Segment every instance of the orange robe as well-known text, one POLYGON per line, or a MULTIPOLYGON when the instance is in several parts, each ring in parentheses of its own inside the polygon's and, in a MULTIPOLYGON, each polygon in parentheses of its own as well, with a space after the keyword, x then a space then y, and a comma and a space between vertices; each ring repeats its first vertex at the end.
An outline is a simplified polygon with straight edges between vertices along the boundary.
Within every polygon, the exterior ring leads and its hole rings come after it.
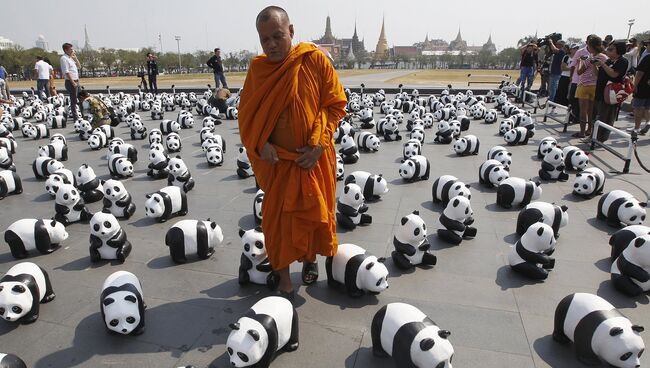
POLYGON ((336 202, 336 157, 332 135, 340 120, 345 114, 346 97, 334 69, 326 56, 312 43, 301 43, 292 48, 285 60, 279 63, 269 63, 263 54, 252 61, 242 90, 239 112, 239 125, 241 141, 246 148, 259 186, 265 193, 262 209, 264 233, 269 260, 274 269, 283 269, 296 260, 314 261, 317 254, 328 256, 336 254, 338 244, 336 234, 335 206, 336 202), (284 119, 289 119, 291 130, 288 135, 294 142, 293 147, 313 146, 319 144, 323 147, 323 153, 313 170, 302 169, 294 162, 301 154, 287 149, 286 139, 277 136, 287 129, 279 129, 274 132, 273 144, 280 160, 274 165, 260 158, 261 149, 269 139, 282 112, 284 119))

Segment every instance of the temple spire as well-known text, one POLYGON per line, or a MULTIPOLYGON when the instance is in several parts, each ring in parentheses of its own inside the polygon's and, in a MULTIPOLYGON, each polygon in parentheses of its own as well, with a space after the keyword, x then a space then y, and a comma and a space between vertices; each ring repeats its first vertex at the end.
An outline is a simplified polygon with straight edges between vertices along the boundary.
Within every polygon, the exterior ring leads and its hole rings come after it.
POLYGON ((385 20, 383 16, 382 19, 382 25, 380 34, 378 42, 376 47, 376 51, 375 51, 377 55, 383 55, 387 53, 388 49, 388 44, 385 33, 385 20))

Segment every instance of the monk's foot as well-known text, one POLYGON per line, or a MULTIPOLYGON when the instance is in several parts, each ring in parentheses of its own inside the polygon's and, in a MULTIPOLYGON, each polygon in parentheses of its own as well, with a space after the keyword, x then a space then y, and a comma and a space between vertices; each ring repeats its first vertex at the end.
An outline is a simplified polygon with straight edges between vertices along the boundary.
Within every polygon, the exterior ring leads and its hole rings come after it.
POLYGON ((310 263, 312 262, 303 262, 302 275, 302 280, 304 285, 310 285, 317 281, 319 275, 318 266, 317 262, 310 263))
POLYGON ((292 288, 287 290, 279 289, 275 292, 276 297, 277 296, 282 297, 290 301, 293 301, 295 298, 295 290, 292 289, 294 288, 292 288))

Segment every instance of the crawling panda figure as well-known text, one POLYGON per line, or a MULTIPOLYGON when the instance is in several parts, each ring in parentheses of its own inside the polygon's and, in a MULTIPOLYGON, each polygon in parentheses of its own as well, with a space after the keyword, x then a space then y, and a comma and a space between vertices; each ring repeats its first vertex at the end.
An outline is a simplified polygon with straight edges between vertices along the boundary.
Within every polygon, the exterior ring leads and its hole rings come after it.
POLYGON ((384 140, 387 142, 398 141, 402 140, 402 136, 399 132, 399 128, 397 124, 398 124, 396 119, 388 119, 382 128, 384 140))
POLYGON ((463 137, 458 139, 457 139, 453 146, 453 149, 458 156, 477 155, 479 151, 479 147, 480 143, 478 139, 475 135, 467 135, 463 137))
POLYGON ((380 146, 380 142, 379 138, 375 135, 367 131, 363 131, 356 134, 354 138, 355 138, 358 149, 359 149, 365 152, 374 152, 378 151, 380 146))
POLYGON ((151 150, 149 153, 149 160, 147 176, 151 177, 155 179, 165 179, 169 176, 168 165, 169 157, 164 151, 160 150, 151 150))
POLYGON ((373 355, 380 357, 392 357, 398 368, 422 368, 426 367, 445 368, 452 368, 452 362, 454 350, 448 339, 451 333, 441 329, 428 317, 423 312, 411 305, 403 303, 389 303, 383 307, 374 315, 371 326, 371 334, 373 355))
POLYGON ((496 122, 498 118, 498 114, 496 109, 490 109, 486 111, 484 118, 484 122, 487 124, 492 124, 496 122))
POLYGON ((538 172, 539 177, 543 180, 551 180, 568 181, 569 175, 564 172, 565 168, 564 157, 563 150, 557 147, 553 147, 548 150, 543 159, 540 170, 538 172))
POLYGON ((555 259, 549 256, 554 252, 556 242, 553 229, 547 224, 540 222, 536 222, 528 227, 520 239, 510 249, 508 255, 508 260, 509 264, 513 270, 531 279, 540 280, 545 280, 548 276, 548 272, 554 268, 555 264, 555 259))
POLYGON ((103 131, 95 131, 90 135, 88 139, 88 143, 89 147, 93 150, 98 150, 100 149, 108 146, 108 141, 107 137, 103 131))
POLYGON ((514 121, 511 119, 505 119, 500 122, 499 127, 499 135, 504 136, 506 133, 514 128, 514 121))
POLYGON ((573 194, 585 198, 592 198, 603 193, 605 181, 605 174, 601 169, 594 167, 590 167, 576 174, 573 187, 573 194))
POLYGON ((612 264, 611 269, 611 279, 616 289, 621 292, 629 296, 634 297, 638 296, 650 290, 650 235, 645 234, 633 239, 612 264))
POLYGON ((48 144, 44 146, 39 146, 38 151, 38 156, 44 157, 48 157, 54 159, 62 161, 68 161, 68 148, 65 144, 57 142, 48 144))
POLYGON ((585 293, 573 293, 562 299, 555 310, 553 339, 560 344, 574 343, 577 357, 580 362, 591 365, 597 365, 604 362, 614 367, 627 368, 633 368, 640 367, 640 357, 644 350, 645 346, 640 334, 645 329, 641 326, 634 325, 611 304, 604 299, 596 295, 585 293))
POLYGON ((430 252, 430 245, 427 239, 427 234, 426 225, 423 220, 419 215, 419 211, 416 210, 400 219, 400 226, 395 233, 393 240, 393 244, 395 249, 391 254, 394 264, 400 268, 406 270, 421 264, 431 266, 437 263, 437 257, 430 252))
POLYGON ((642 225, 646 217, 646 209, 647 203, 640 202, 629 193, 622 190, 614 190, 609 192, 600 198, 598 203, 597 214, 598 219, 606 221, 609 226, 620 228, 631 225, 642 225))
POLYGON ((217 144, 211 144, 207 149, 205 153, 207 162, 209 166, 221 166, 223 163, 223 154, 221 146, 217 144))
POLYGON ((437 123, 437 130, 435 134, 434 142, 444 144, 448 144, 452 142, 453 138, 452 131, 448 122, 444 120, 437 123))
POLYGON ((145 323, 145 310, 147 306, 144 301, 143 289, 137 277, 132 273, 125 271, 117 271, 108 276, 103 284, 102 291, 100 297, 100 306, 102 318, 109 333, 128 335, 138 335, 144 333, 145 323))
POLYGON ((343 180, 345 176, 345 169, 343 160, 340 154, 336 153, 336 177, 337 181, 343 180))
POLYGON ((345 229, 353 230, 358 225, 372 224, 372 217, 364 212, 368 211, 368 207, 365 203, 363 194, 360 187, 356 184, 350 183, 345 185, 343 190, 344 192, 337 201, 337 211, 336 216, 337 224, 345 229))
POLYGON ((144 125, 140 120, 135 120, 131 123, 130 130, 130 136, 132 140, 142 140, 146 138, 147 136, 147 129, 144 125))
POLYGON ((496 204, 503 208, 509 209, 515 206, 523 207, 529 204, 533 200, 540 199, 542 192, 541 184, 539 182, 535 182, 516 177, 509 177, 501 182, 497 189, 497 195, 496 204))
POLYGON ((376 123, 373 117, 373 109, 371 108, 364 108, 359 112, 358 116, 359 120, 361 123, 360 127, 363 129, 371 129, 375 128, 376 124, 376 123))
POLYGON ((543 138, 538 145, 537 156, 538 159, 543 159, 545 155, 549 152, 554 148, 558 146, 557 140, 554 138, 549 136, 544 138, 543 138))
POLYGON ((162 143, 163 138, 163 134, 161 130, 159 129, 153 128, 149 134, 149 136, 148 140, 150 145, 154 143, 162 143))
POLYGON ((443 175, 434 181, 432 188, 432 199, 434 203, 442 202, 443 207, 447 205, 452 197, 461 196, 471 199, 470 185, 462 182, 454 176, 450 175, 443 175))
POLYGON ((179 134, 174 132, 172 132, 167 135, 165 139, 165 143, 167 150, 171 153, 175 153, 180 152, 182 148, 182 144, 181 139, 179 134))
POLYGON ((255 196, 253 203, 253 213, 255 220, 256 224, 261 224, 262 222, 263 217, 262 212, 262 208, 264 196, 264 191, 261 190, 263 189, 258 189, 255 196))
POLYGON ((165 222, 174 215, 185 216, 188 211, 187 197, 185 192, 180 187, 174 186, 167 186, 156 192, 146 195, 145 208, 145 215, 148 217, 154 218, 159 222, 165 222))
POLYGON ((230 325, 231 330, 226 342, 226 346, 230 361, 230 365, 234 367, 245 367, 268 368, 279 350, 289 352, 297 350, 299 345, 299 326, 298 315, 291 302, 285 298, 277 296, 270 296, 262 299, 252 306, 237 322, 230 325))
POLYGON ((581 171, 587 168, 589 162, 589 158, 585 152, 577 147, 573 146, 567 146, 562 149, 564 156, 564 162, 566 170, 575 171, 581 171))
POLYGON ((479 183, 486 186, 491 187, 497 187, 504 180, 510 177, 509 173, 502 164, 502 163, 496 160, 487 160, 481 164, 479 168, 479 183))
POLYGON ((505 147, 499 146, 493 146, 489 151, 487 155, 487 160, 493 159, 499 161, 504 167, 508 172, 510 166, 512 163, 512 155, 505 147))
POLYGON ((109 210, 115 217, 120 218, 128 219, 135 213, 136 205, 132 201, 131 195, 128 192, 121 181, 112 179, 106 181, 103 185, 103 210, 109 210))
POLYGON ((83 119, 79 121, 79 126, 78 131, 80 140, 85 141, 89 139, 92 134, 92 126, 90 122, 87 120, 83 119))
POLYGON ((384 263, 385 259, 368 254, 366 250, 354 244, 339 244, 336 255, 327 257, 326 263, 327 281, 329 286, 335 288, 344 287, 348 295, 352 297, 360 297, 366 292, 376 295, 388 288, 388 271, 384 263))
POLYGON ((53 189, 56 191, 55 206, 56 214, 54 218, 57 221, 62 223, 67 226, 72 223, 79 222, 86 222, 91 218, 92 214, 89 212, 80 196, 79 191, 71 184, 63 184, 53 189))
POLYGON ((169 172, 168 179, 168 185, 173 185, 182 188, 184 192, 188 192, 193 189, 195 183, 193 179, 189 170, 179 155, 175 157, 170 159, 168 163, 168 168, 169 172))
POLYGON ((67 239, 68 235, 63 224, 54 220, 40 219, 28 219, 19 220, 11 224, 4 233, 4 238, 10 248, 12 256, 17 259, 26 258, 31 251, 37 250, 42 254, 47 254, 51 253, 60 247, 60 243, 67 239))
POLYGON ((21 194, 23 191, 22 181, 17 173, 11 170, 0 170, 0 200, 4 198, 9 195, 16 194, 21 194))
POLYGON ((62 184, 73 184, 76 188, 76 183, 75 178, 71 171, 67 169, 60 169, 48 176, 48 177, 45 183, 45 189, 53 199, 56 195, 55 188, 62 184))
POLYGON ((24 361, 20 358, 17 356, 13 354, 4 353, 0 353, 0 367, 3 368, 26 368, 28 367, 24 361))
POLYGON ((428 159, 424 156, 420 155, 415 155, 403 161, 400 166, 399 171, 400 176, 407 182, 413 182, 421 180, 428 180, 429 178, 431 166, 428 159))
POLYGON ((474 221, 472 217, 473 211, 468 198, 461 196, 457 196, 450 200, 440 217, 439 220, 444 229, 438 229, 437 232, 438 237, 451 244, 457 245, 461 243, 463 239, 470 239, 475 237, 477 233, 477 229, 471 226, 474 221))
POLYGON ((48 126, 45 124, 34 124, 32 125, 26 126, 26 137, 31 139, 36 140, 43 138, 49 138, 50 134, 50 130, 48 126))
POLYGON ((635 238, 646 235, 650 235, 650 227, 645 226, 641 225, 629 225, 615 232, 610 238, 609 243, 612 248, 611 253, 611 260, 614 261, 622 252, 635 238))
POLYGON ((187 263, 187 256, 198 256, 199 259, 208 259, 214 252, 214 247, 220 244, 223 240, 223 234, 219 225, 209 219, 204 221, 192 220, 182 220, 173 225, 168 231, 165 237, 165 243, 169 248, 171 258, 176 263, 187 263))
POLYGON ((240 228, 239 233, 243 246, 243 250, 240 261, 238 281, 240 285, 244 285, 250 283, 261 285, 265 285, 271 290, 276 290, 279 282, 279 278, 273 270, 266 253, 264 234, 260 228, 250 229, 246 231, 240 228))
MULTIPOLYGON (((181 131, 181 126, 179 122, 174 120, 164 119, 166 120, 161 121, 159 126, 160 128, 160 132, 164 135, 166 135, 173 132, 177 133, 181 131)), ((151 142, 151 136, 150 138, 150 144, 151 142)))
POLYGON ((519 235, 523 235, 529 226, 540 221, 552 227, 556 239, 559 238, 559 229, 567 225, 569 219, 567 211, 568 207, 564 205, 560 206, 545 202, 538 201, 529 204, 523 209, 520 212, 517 219, 516 232, 519 235))
POLYGON ((341 138, 341 142, 339 151, 338 151, 342 158, 345 164, 352 164, 356 163, 359 159, 358 147, 353 137, 348 135, 346 135, 341 138))
POLYGON ((108 160, 108 164, 109 172, 112 178, 116 179, 120 179, 129 177, 133 176, 133 165, 126 156, 118 153, 114 153, 109 156, 108 160))
POLYGON ((403 159, 405 160, 412 157, 416 155, 421 155, 422 153, 422 143, 417 139, 410 139, 404 143, 403 146, 403 159))
POLYGON ((119 223, 115 216, 112 215, 108 209, 94 214, 90 221, 90 259, 93 263, 102 260, 117 260, 122 264, 130 253, 132 248, 131 244, 127 239, 126 233, 121 228, 119 223))
POLYGON ((510 130, 504 134, 504 139, 507 144, 512 146, 517 145, 527 145, 529 139, 533 136, 532 132, 523 127, 517 127, 510 130))
POLYGON ((132 145, 128 143, 123 143, 112 147, 111 152, 115 154, 120 154, 127 157, 128 160, 132 163, 134 163, 138 161, 138 152, 136 148, 132 145))
POLYGON ((238 150, 238 154, 236 159, 237 169, 236 171, 238 176, 243 179, 248 178, 254 175, 253 169, 247 154, 246 148, 242 146, 238 150))
POLYGON ((344 184, 354 183, 358 185, 362 190, 365 201, 375 201, 379 199, 381 195, 386 194, 389 190, 387 182, 383 177, 382 174, 375 175, 365 171, 354 171, 346 177, 344 184))
POLYGON ((92 167, 91 167, 85 163, 78 168, 76 175, 76 186, 80 193, 85 203, 93 203, 103 199, 103 181, 100 181, 97 177, 92 167))
POLYGON ((46 178, 57 170, 64 168, 64 165, 60 161, 46 157, 38 157, 33 161, 32 168, 33 172, 36 178, 42 180, 46 179, 46 178))
POLYGON ((8 270, 5 275, 0 278, 0 317, 8 322, 18 322, 24 324, 34 323, 39 318, 40 305, 52 301, 55 297, 49 277, 48 273, 36 264, 29 262, 23 262, 15 265, 8 270))

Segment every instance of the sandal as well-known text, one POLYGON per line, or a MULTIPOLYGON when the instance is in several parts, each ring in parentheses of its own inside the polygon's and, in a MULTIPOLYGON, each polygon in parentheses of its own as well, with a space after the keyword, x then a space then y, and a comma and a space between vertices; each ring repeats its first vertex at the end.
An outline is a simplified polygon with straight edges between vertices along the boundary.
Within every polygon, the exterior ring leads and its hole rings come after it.
POLYGON ((302 280, 304 285, 310 285, 317 281, 319 275, 318 266, 318 262, 309 263, 311 262, 303 262, 302 275, 302 280))

